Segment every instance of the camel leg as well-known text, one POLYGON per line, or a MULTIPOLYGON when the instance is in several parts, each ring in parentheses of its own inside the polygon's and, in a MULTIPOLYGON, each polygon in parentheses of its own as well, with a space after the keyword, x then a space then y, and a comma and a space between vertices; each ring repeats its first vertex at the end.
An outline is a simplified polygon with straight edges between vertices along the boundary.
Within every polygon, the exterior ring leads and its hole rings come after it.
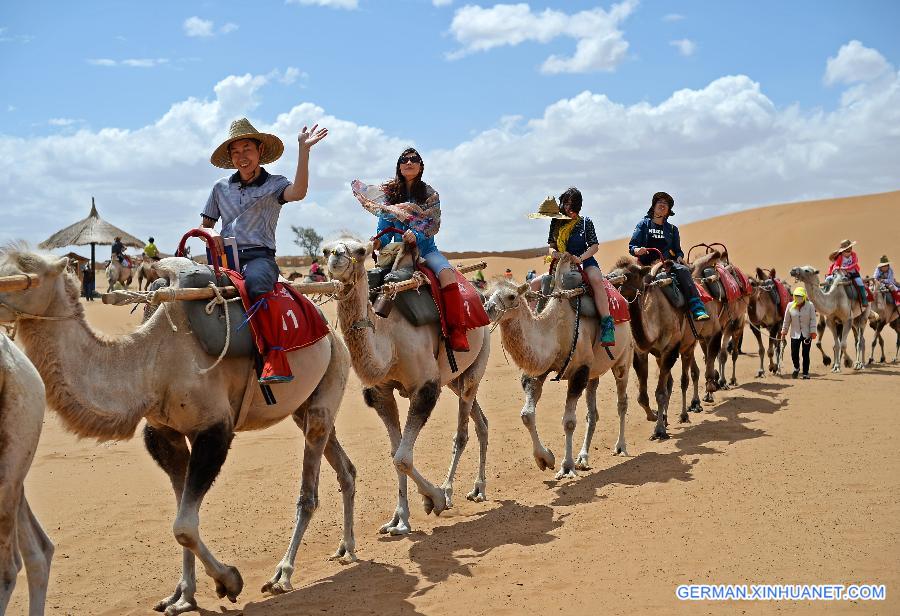
MULTIPOLYGON (((758 344, 759 369, 756 376, 758 378, 762 378, 765 376, 764 361, 765 352, 760 329, 753 325, 751 325, 751 329, 758 344)), ((769 366, 769 370, 772 371, 772 352, 771 339, 768 348, 769 366)))
POLYGON ((262 586, 261 593, 282 594, 292 590, 291 577, 294 571, 295 560, 299 547, 309 523, 318 506, 318 488, 322 456, 333 429, 334 410, 320 405, 322 400, 315 400, 315 393, 294 415, 294 420, 304 433, 305 441, 302 468, 300 494, 297 501, 297 509, 294 528, 288 548, 273 576, 262 586))
POLYGON ((864 313, 857 318, 857 323, 853 330, 856 343, 856 363, 854 367, 857 370, 863 370, 865 367, 865 328, 867 320, 867 315, 864 313))
POLYGON ((555 457, 552 451, 544 446, 539 437, 536 424, 536 409, 547 374, 535 377, 530 377, 523 374, 521 378, 521 385, 525 394, 525 403, 521 412, 521 420, 529 431, 533 446, 533 455, 540 470, 552 469, 555 465, 555 457))
MULTIPOLYGON (((197 433, 192 440, 190 457, 188 463, 184 490, 176 519, 173 525, 173 532, 179 544, 191 550, 202 563, 207 574, 214 579, 217 597, 226 597, 234 603, 243 588, 243 581, 237 568, 220 563, 201 539, 199 529, 199 511, 204 497, 212 485, 226 459, 228 450, 234 435, 231 427, 224 424, 215 424, 197 433)), ((167 615, 177 613, 171 606, 166 611, 167 615)))
MULTIPOLYGON (((827 326, 826 318, 819 318, 817 325, 817 338, 816 345, 822 356, 823 363, 826 367, 830 365, 833 360, 826 354, 822 343, 823 339, 823 335, 827 326)), ((834 334, 833 330, 830 331, 834 334)))
POLYGON ((733 348, 736 343, 733 337, 730 328, 726 327, 722 334, 722 339, 719 351, 717 355, 718 371, 718 377, 716 380, 716 388, 720 390, 725 390, 729 389, 725 376, 725 368, 727 361, 728 347, 730 341, 733 348))
MULTIPOLYGON (((190 454, 185 437, 181 434, 168 428, 146 425, 143 433, 145 446, 153 459, 168 475, 176 497, 176 505, 180 509, 190 454)), ((168 614, 177 614, 196 609, 195 593, 196 589, 195 556, 187 547, 182 547, 182 576, 173 594, 159 601, 154 608, 157 611, 164 611, 168 614)))
POLYGON ((453 482, 459 462, 467 444, 468 440, 468 425, 473 405, 474 398, 468 398, 461 392, 458 403, 458 419, 456 432, 453 439, 451 461, 446 478, 441 487, 444 491, 446 500, 447 508, 452 508, 453 482))
POLYGON ((781 338, 780 331, 780 324, 774 324, 769 331, 770 346, 774 348, 774 374, 779 375, 783 373, 783 367, 784 352, 786 349, 786 341, 781 338))
POLYGON ((575 461, 575 470, 590 470, 589 459, 589 452, 597 421, 599 416, 597 408, 597 401, 596 397, 599 384, 599 377, 594 379, 589 379, 587 385, 585 392, 585 397, 587 409, 586 418, 586 430, 582 448, 575 461))
POLYGON ((884 326, 883 322, 880 320, 872 327, 875 332, 872 343, 870 355, 868 362, 870 364, 874 364, 874 359, 876 346, 880 341, 881 355, 880 363, 885 363, 886 359, 884 349, 884 342, 881 333, 884 326))
MULTIPOLYGON (((399 410, 395 399, 392 390, 383 388, 365 388, 363 394, 365 403, 376 411, 387 429, 391 447, 391 457, 395 456, 401 440, 401 431, 399 419, 399 410)), ((378 533, 388 533, 392 535, 404 535, 410 533, 407 475, 396 468, 398 483, 398 502, 392 519, 380 527, 378 533)))
POLYGON ((698 413, 703 411, 699 392, 700 376, 700 370, 695 357, 695 346, 682 355, 682 362, 687 363, 690 367, 690 372, 693 391, 693 396, 688 411, 698 413))
POLYGON ((709 403, 715 402, 713 393, 716 389, 715 366, 715 361, 718 356, 722 341, 722 333, 710 336, 706 343, 707 351, 705 354, 706 370, 705 369, 706 390, 706 394, 702 400, 709 403))
POLYGON ((21 503, 24 499, 24 493, 21 484, 22 477, 19 477, 18 486, 8 482, 6 486, 0 483, 0 494, 3 498, 3 505, 0 509, 0 614, 5 614, 8 603, 15 587, 18 573, 22 567, 22 562, 17 545, 17 520, 21 503))
POLYGON ((577 403, 585 389, 587 385, 590 370, 588 366, 582 366, 573 372, 568 380, 567 392, 562 423, 564 429, 566 445, 565 450, 565 456, 560 468, 555 477, 558 480, 577 477, 574 464, 573 447, 573 440, 576 423, 576 415, 577 403))
POLYGON ((738 382, 736 376, 736 366, 742 342, 743 334, 743 329, 735 325, 735 331, 732 332, 732 351, 731 355, 732 365, 732 374, 729 382, 729 386, 734 387, 738 385, 738 382))
POLYGON ((669 438, 666 427, 667 425, 667 411, 672 389, 673 381, 671 374, 672 369, 679 356, 678 348, 670 349, 658 361, 659 376, 655 396, 657 407, 657 420, 655 428, 649 440, 664 440, 669 438))
POLYGON ((689 411, 690 409, 687 403, 687 392, 690 382, 690 377, 689 373, 691 365, 690 359, 686 358, 684 354, 680 354, 682 370, 681 373, 680 384, 682 396, 682 411, 679 417, 679 423, 690 423, 689 411))
POLYGON ((473 402, 471 416, 475 426, 476 435, 478 439, 480 448, 479 455, 479 468, 477 477, 474 484, 473 490, 466 495, 467 500, 475 502, 484 502, 486 498, 486 459, 488 444, 488 421, 476 398, 473 402))
POLYGON ((625 424, 628 398, 627 394, 628 376, 628 362, 623 364, 612 367, 612 372, 616 381, 617 395, 617 411, 619 419, 619 432, 617 442, 614 450, 613 455, 621 454, 628 457, 625 435, 625 424))
POLYGON ((421 430, 427 422, 437 402, 440 392, 440 384, 436 381, 427 381, 410 396, 410 404, 407 419, 397 451, 393 459, 396 468, 412 479, 423 498, 423 507, 427 515, 433 512, 439 516, 447 507, 446 497, 442 489, 435 486, 424 477, 414 465, 413 459, 415 443, 421 430))
MULTIPOLYGON (((44 612, 54 546, 31 510, 27 500, 23 495, 18 508, 18 517, 17 530, 19 549, 26 569, 29 589, 29 616, 42 616, 44 612)), ((0 613, 3 613, 2 607, 0 613)))
POLYGON ((333 429, 323 455, 336 472, 340 491, 342 495, 344 516, 343 525, 343 538, 337 550, 330 558, 345 565, 358 560, 355 553, 354 518, 356 469, 338 441, 333 429))
POLYGON ((633 358, 632 364, 638 380, 639 393, 637 402, 645 411, 646 417, 648 421, 657 421, 657 414, 650 406, 647 386, 648 380, 648 375, 649 355, 635 350, 633 358))

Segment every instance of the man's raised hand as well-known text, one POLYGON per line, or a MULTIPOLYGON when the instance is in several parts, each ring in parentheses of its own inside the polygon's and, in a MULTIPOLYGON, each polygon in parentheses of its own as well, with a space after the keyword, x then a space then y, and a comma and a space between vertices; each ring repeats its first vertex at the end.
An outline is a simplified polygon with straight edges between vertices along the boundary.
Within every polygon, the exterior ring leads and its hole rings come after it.
POLYGON ((304 126, 298 136, 298 141, 301 149, 309 150, 314 145, 326 137, 328 133, 328 128, 322 128, 317 131, 318 125, 316 124, 310 129, 304 126))

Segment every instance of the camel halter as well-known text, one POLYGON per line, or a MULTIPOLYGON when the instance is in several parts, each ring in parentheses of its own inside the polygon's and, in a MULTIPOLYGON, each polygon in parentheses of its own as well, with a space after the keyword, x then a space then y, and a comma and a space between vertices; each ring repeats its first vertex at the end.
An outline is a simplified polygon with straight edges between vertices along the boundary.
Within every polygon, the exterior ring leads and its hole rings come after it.
POLYGON ((20 321, 25 320, 36 320, 59 321, 75 318, 75 314, 60 316, 54 316, 38 315, 25 312, 0 299, 0 305, 11 311, 16 317, 11 321, 4 321, 0 322, 0 326, 6 329, 8 337, 13 341, 17 333, 20 321))

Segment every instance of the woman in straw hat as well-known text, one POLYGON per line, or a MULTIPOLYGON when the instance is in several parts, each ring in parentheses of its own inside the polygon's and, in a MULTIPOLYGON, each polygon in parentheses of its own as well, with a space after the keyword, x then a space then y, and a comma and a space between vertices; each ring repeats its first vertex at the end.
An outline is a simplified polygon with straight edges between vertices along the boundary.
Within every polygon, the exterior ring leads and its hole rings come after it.
POLYGON ((785 313, 781 335, 785 338, 790 330, 791 344, 791 354, 794 367, 792 377, 796 379, 800 371, 800 353, 802 348, 803 365, 802 379, 809 379, 809 357, 811 341, 817 337, 816 328, 817 320, 815 308, 807 298, 806 290, 802 287, 797 287, 793 292, 793 300, 788 306, 785 313))
POLYGON ((656 192, 651 199, 651 204, 645 216, 637 225, 629 242, 628 252, 636 258, 641 265, 648 266, 659 260, 660 253, 663 258, 672 261, 671 271, 675 276, 679 288, 688 300, 688 307, 694 320, 699 321, 708 320, 709 316, 699 296, 689 268, 682 263, 684 254, 680 244, 680 234, 677 226, 667 221, 674 213, 674 198, 666 192, 656 192))
MULTIPOLYGON (((228 138, 217 147, 210 158, 211 164, 224 169, 236 169, 235 173, 220 180, 214 185, 202 214, 201 227, 212 228, 220 218, 222 222, 221 235, 236 238, 242 272, 251 301, 273 290, 279 271, 275 259, 275 232, 282 204, 301 200, 307 195, 310 148, 328 135, 327 129, 314 126, 309 130, 305 125, 298 135, 298 160, 293 184, 284 176, 269 174, 261 165, 276 161, 284 152, 284 145, 277 136, 257 131, 245 117, 231 123, 228 138)), ((221 238, 217 238, 222 251, 221 238)))
POLYGON ((882 255, 878 265, 873 273, 872 278, 882 284, 890 290, 894 299, 895 304, 900 305, 900 288, 897 283, 895 277, 890 261, 887 255, 882 255))
POLYGON ((845 238, 840 244, 839 248, 829 255, 830 266, 825 281, 830 283, 833 278, 836 271, 841 270, 858 286, 862 305, 866 306, 868 302, 865 284, 861 277, 859 264, 857 254, 852 249, 856 242, 845 238))
POLYGON ((602 346, 615 346, 615 326, 609 310, 608 298, 603 281, 603 274, 594 255, 599 248, 595 228, 590 218, 581 216, 583 197, 580 191, 574 187, 570 187, 560 196, 558 210, 552 215, 541 215, 541 211, 548 212, 556 200, 548 199, 542 204, 538 214, 530 217, 547 217, 551 219, 548 241, 551 259, 556 259, 563 253, 571 254, 573 263, 580 264, 590 283, 597 310, 600 315, 600 332, 599 341, 602 346))

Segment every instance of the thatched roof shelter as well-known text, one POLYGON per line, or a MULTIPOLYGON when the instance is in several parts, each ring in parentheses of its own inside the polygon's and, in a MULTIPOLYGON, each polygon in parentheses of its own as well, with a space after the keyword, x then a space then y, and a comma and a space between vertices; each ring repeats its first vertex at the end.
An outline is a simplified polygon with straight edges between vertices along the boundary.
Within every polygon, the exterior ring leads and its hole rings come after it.
POLYGON ((89 216, 57 232, 38 246, 45 249, 58 248, 76 245, 90 245, 92 270, 95 266, 95 245, 112 245, 116 237, 120 237, 123 245, 142 249, 146 244, 136 237, 111 224, 99 217, 93 197, 92 198, 92 206, 89 216))

